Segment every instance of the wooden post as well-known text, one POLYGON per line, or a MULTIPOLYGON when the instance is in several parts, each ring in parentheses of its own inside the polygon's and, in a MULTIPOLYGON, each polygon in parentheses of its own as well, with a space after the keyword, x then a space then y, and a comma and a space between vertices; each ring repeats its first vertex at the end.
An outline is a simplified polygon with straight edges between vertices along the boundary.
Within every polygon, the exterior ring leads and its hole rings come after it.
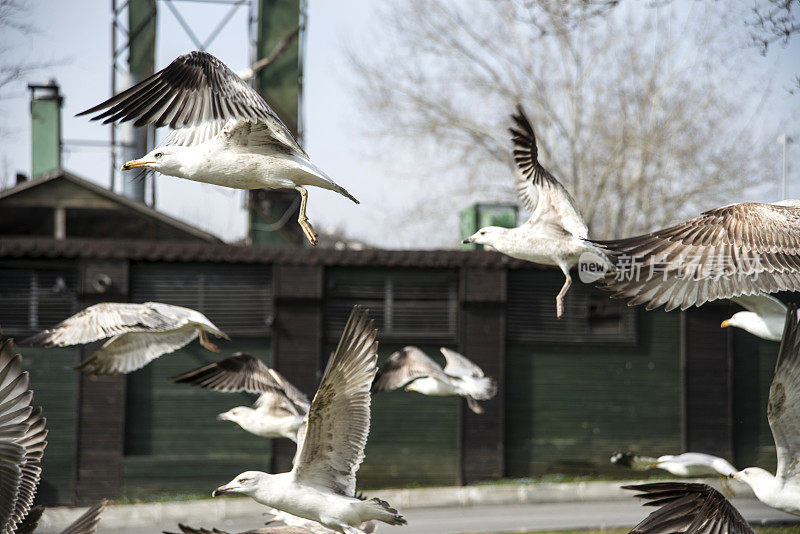
POLYGON ((506 279, 506 269, 465 268, 461 272, 461 313, 459 347, 462 353, 481 367, 486 375, 494 378, 498 385, 498 393, 492 400, 480 402, 485 412, 479 415, 474 413, 467 407, 466 402, 462 402, 460 457, 461 483, 470 483, 481 480, 502 477, 505 471, 504 455, 505 427, 504 378, 506 325, 505 321, 506 279))
MULTIPOLYGON (((292 383, 311 398, 317 387, 321 370, 323 339, 323 320, 322 305, 324 270, 322 266, 308 265, 275 265, 273 272, 275 296, 275 320, 272 339, 272 365, 292 383)), ((286 439, 275 439, 273 443, 273 472, 282 472, 291 469, 291 463, 297 447, 286 439)))
POLYGON ((685 370, 684 397, 684 443, 687 451, 707 453, 733 459, 733 386, 732 382, 733 354, 730 329, 720 328, 720 323, 731 315, 731 305, 710 303, 703 306, 702 310, 693 307, 685 312, 686 319, 682 323, 682 335, 685 370))
MULTIPOLYGON (((90 505, 103 498, 114 499, 119 497, 121 491, 124 454, 126 388, 126 376, 91 377, 81 373, 79 400, 78 437, 74 492, 75 505, 90 505)), ((104 301, 127 301, 128 281, 128 264, 124 261, 87 261, 81 263, 79 270, 80 278, 78 290, 81 297, 81 306, 85 307, 104 301), (96 280, 102 280, 105 284, 98 284, 96 280)), ((99 342, 80 350, 82 358, 86 358, 100 346, 99 342)))

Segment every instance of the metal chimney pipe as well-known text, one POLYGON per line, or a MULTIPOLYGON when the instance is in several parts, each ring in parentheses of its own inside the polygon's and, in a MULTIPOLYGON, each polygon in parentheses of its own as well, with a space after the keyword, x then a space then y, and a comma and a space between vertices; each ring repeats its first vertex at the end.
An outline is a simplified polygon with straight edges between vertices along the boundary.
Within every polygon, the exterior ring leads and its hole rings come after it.
POLYGON ((43 174, 60 168, 62 148, 61 141, 61 109, 63 101, 59 86, 55 80, 51 79, 45 84, 29 84, 28 87, 31 92, 30 108, 31 112, 31 150, 32 156, 31 177, 35 178, 43 174))

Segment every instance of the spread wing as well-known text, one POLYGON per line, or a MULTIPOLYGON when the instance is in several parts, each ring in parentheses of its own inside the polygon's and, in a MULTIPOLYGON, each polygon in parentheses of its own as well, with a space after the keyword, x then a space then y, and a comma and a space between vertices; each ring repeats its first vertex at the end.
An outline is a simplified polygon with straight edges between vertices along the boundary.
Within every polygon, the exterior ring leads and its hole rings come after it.
MULTIPOLYGON (((78 115, 97 113, 91 120, 104 119, 103 123, 135 120, 134 125, 140 127, 151 123, 158 127, 168 125, 173 129, 192 127, 211 121, 217 122, 232 119, 268 125, 273 136, 300 153, 305 154, 293 138, 289 130, 261 96, 218 59, 212 55, 201 51, 194 51, 178 57, 169 65, 149 78, 78 115)), ((193 136, 187 133, 182 135, 188 138, 193 136)))
POLYGON ((540 165, 538 158, 538 150, 533 129, 522 107, 518 105, 516 113, 511 116, 514 124, 509 130, 512 136, 514 160, 518 170, 518 195, 527 209, 531 211, 530 223, 549 225, 564 229, 571 234, 584 239, 588 236, 588 230, 572 197, 559 181, 540 165))
POLYGON ((179 329, 165 332, 135 332, 122 334, 109 339, 100 349, 78 365, 75 369, 97 375, 125 374, 141 368, 160 356, 173 352, 188 344, 198 336, 198 330, 196 326, 188 325, 179 329))
POLYGON ((61 532, 61 534, 94 534, 97 529, 97 525, 105 508, 107 501, 104 499, 92 506, 77 519, 61 532))
POLYGON ((710 486, 704 484, 675 482, 656 483, 624 486, 622 488, 640 492, 635 496, 646 500, 644 506, 659 507, 631 530, 629 534, 665 534, 669 533, 716 534, 756 534, 740 514, 724 496, 710 486))
POLYGON ((269 371, 270 374, 280 386, 283 392, 289 400, 291 400, 303 413, 307 413, 311 404, 307 396, 297 388, 275 369, 270 368, 269 371))
POLYGON ((773 379, 770 387, 767 414, 777 451, 778 461, 776 477, 800 486, 800 329, 796 305, 790 305, 787 310, 785 326, 773 379))
POLYGON ((367 319, 367 312, 356 306, 351 313, 337 348, 327 365, 322 380, 309 410, 307 427, 303 441, 298 446, 298 451, 292 472, 297 482, 328 489, 342 495, 355 496, 355 474, 363 459, 370 423, 370 388, 376 372, 377 350, 376 331, 372 321, 367 319))
POLYGON ((168 330, 176 326, 176 319, 163 313, 149 303, 140 304, 132 303, 101 303, 87 308, 60 323, 54 327, 43 331, 23 341, 21 345, 30 345, 51 347, 84 344, 129 332, 158 331, 168 330))
POLYGON ((470 377, 483 377, 484 373, 480 367, 462 355, 445 347, 439 348, 446 360, 446 364, 444 370, 445 373, 452 376, 461 377, 469 376, 470 377))
POLYGON ((29 514, 40 479, 41 471, 40 462, 47 443, 45 439, 47 435, 46 421, 41 415, 41 409, 31 409, 32 392, 28 390, 29 380, 27 372, 22 371, 22 357, 14 354, 11 340, 6 340, 0 347, 0 532, 16 532, 17 528, 29 514))
POLYGON ((249 354, 243 353, 237 353, 227 358, 170 378, 173 382, 190 384, 201 388, 224 392, 239 392, 260 393, 282 389, 281 384, 275 380, 268 367, 259 359, 249 354))
POLYGON ((417 347, 407 346, 391 355, 378 370, 372 388, 372 392, 390 391, 404 386, 418 378, 430 376, 446 383, 452 381, 438 364, 417 347))
POLYGON ((764 318, 773 317, 777 317, 784 318, 786 311, 786 305, 778 299, 770 295, 763 293, 758 294, 737 296, 730 299, 749 311, 753 312, 764 318))
POLYGON ((609 251, 617 267, 602 280, 603 287, 614 292, 613 298, 628 298, 630 305, 645 304, 648 310, 664 305, 666 310, 699 306, 711 300, 787 290, 800 291, 800 209, 786 205, 742 203, 709 210, 698 217, 666 229, 635 237, 596 243, 609 251))

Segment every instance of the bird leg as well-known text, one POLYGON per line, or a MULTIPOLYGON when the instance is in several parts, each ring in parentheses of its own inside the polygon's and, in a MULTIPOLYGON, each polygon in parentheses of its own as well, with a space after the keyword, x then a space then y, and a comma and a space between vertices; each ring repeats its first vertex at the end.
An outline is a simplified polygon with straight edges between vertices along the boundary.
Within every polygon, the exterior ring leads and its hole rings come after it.
POLYGON ((301 194, 301 203, 299 213, 298 222, 303 230, 304 234, 312 245, 316 245, 317 241, 317 235, 313 227, 310 223, 306 215, 307 195, 307 190, 301 186, 296 186, 295 189, 301 194))
POLYGON ((572 282, 570 274, 568 269, 561 267, 565 275, 566 279, 564 284, 556 298, 557 318, 559 319, 562 317, 564 304, 563 305, 564 297, 570 287, 572 282))
POLYGON ((219 353, 220 349, 213 343, 209 339, 207 333, 203 330, 199 328, 199 340, 201 345, 205 348, 210 351, 219 353))

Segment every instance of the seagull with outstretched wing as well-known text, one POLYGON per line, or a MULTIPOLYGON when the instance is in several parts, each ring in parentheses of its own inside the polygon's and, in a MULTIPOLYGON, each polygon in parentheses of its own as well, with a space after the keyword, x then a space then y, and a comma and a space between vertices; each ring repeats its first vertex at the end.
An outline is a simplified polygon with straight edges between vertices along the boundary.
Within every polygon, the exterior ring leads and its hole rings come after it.
POLYGON ((257 471, 243 472, 229 483, 214 489, 213 497, 224 493, 242 493, 267 506, 296 516, 315 521, 336 532, 343 533, 372 519, 395 525, 405 524, 403 517, 386 502, 376 498, 368 500, 360 499, 355 492, 356 473, 363 459, 370 423, 370 388, 376 372, 377 351, 376 330, 364 311, 356 306, 351 313, 336 350, 328 362, 321 382, 309 409, 305 431, 301 432, 293 468, 290 472, 273 475, 257 471))
POLYGON ((201 345, 207 349, 216 352, 220 351, 208 338, 208 333, 229 340, 227 335, 220 330, 201 313, 188 308, 155 302, 137 303, 112 303, 108 302, 91 306, 56 325, 23 341, 22 345, 57 347, 85 344, 108 338, 102 347, 75 368, 94 375, 125 374, 141 368, 162 355, 174 352, 199 337, 201 345))
POLYGON ((563 314, 565 296, 572 283, 570 269, 579 262, 580 256, 590 252, 592 260, 604 265, 608 263, 605 253, 588 239, 588 230, 572 197, 562 184, 540 164, 534 131, 522 107, 518 106, 512 118, 514 125, 509 129, 512 136, 514 160, 517 168, 517 181, 519 197, 532 216, 525 223, 515 228, 504 228, 492 226, 482 228, 462 242, 486 245, 508 256, 543 265, 559 266, 565 277, 565 283, 556 297, 556 315, 559 319, 563 314))
POLYGON ((767 505, 800 516, 800 322, 796 305, 792 304, 787 307, 785 325, 773 379, 770 388, 767 409, 767 417, 773 436, 777 453, 777 470, 774 476, 765 470, 757 467, 749 467, 730 476, 750 485, 757 498, 767 505))
POLYGON ((174 383, 184 383, 211 390, 223 392, 246 392, 260 395, 252 407, 237 406, 217 416, 217 420, 225 420, 234 422, 247 431, 259 436, 271 438, 285 437, 297 442, 297 433, 310 406, 308 398, 277 371, 264 364, 260 359, 245 353, 236 353, 230 357, 171 378, 174 383))
POLYGON ((157 127, 168 126, 174 130, 164 145, 157 147, 142 158, 125 163, 121 169, 144 168, 186 179, 240 189, 295 189, 300 193, 301 201, 298 221, 311 244, 316 244, 317 236, 306 215, 307 191, 304 186, 310 185, 334 191, 357 203, 356 199, 312 162, 282 121, 259 94, 217 58, 207 52, 195 51, 177 57, 170 65, 134 86, 77 115, 96 114, 91 120, 104 119, 103 123, 132 121, 138 127, 153 124, 157 127))
POLYGON ((485 376, 480 367, 462 355, 450 349, 443 347, 439 348, 447 361, 444 369, 423 351, 414 346, 407 346, 391 355, 379 369, 372 387, 373 393, 395 390, 402 387, 407 391, 412 391, 431 396, 461 396, 465 398, 469 407, 474 413, 481 414, 483 410, 478 401, 491 399, 496 395, 497 385, 495 380, 485 376))

